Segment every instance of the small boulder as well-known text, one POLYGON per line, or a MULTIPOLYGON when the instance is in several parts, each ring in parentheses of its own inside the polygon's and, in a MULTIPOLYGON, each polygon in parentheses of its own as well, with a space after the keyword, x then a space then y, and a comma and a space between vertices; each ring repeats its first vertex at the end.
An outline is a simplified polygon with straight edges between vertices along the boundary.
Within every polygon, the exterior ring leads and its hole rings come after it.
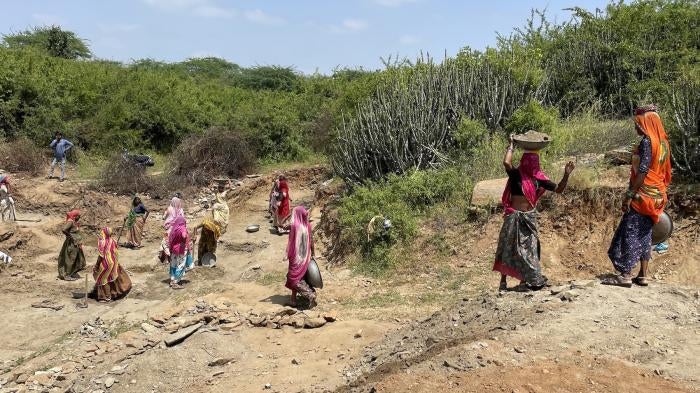
POLYGON ((325 319, 320 317, 315 317, 317 318, 309 318, 305 319, 304 323, 304 327, 309 329, 318 328, 323 326, 327 323, 325 319))
POLYGON ((236 362, 235 361, 235 359, 231 358, 217 358, 217 359, 210 361, 208 364, 209 367, 214 367, 226 365, 230 363, 236 362))

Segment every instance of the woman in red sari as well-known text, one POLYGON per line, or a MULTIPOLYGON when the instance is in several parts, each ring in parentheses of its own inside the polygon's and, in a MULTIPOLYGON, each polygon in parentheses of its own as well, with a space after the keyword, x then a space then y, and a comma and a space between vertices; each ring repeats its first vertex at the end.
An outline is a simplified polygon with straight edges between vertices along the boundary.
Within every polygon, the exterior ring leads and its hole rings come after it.
POLYGON ((277 208, 274 225, 275 225, 279 234, 289 233, 290 223, 291 217, 289 188, 286 177, 282 175, 279 179, 279 184, 277 208))
POLYGON ((510 276, 520 280, 521 286, 534 290, 540 289, 546 285, 547 279, 542 273, 540 261, 540 246, 537 219, 538 213, 536 209, 538 200, 547 190, 562 193, 566 187, 569 177, 575 167, 572 161, 567 163, 564 172, 564 176, 558 185, 552 182, 541 170, 538 152, 525 152, 517 168, 512 165, 512 159, 514 148, 512 135, 511 134, 510 145, 505 155, 503 163, 509 178, 502 197, 505 217, 500 233, 494 266, 493 270, 501 273, 501 278, 499 290, 507 289, 506 277, 510 276))

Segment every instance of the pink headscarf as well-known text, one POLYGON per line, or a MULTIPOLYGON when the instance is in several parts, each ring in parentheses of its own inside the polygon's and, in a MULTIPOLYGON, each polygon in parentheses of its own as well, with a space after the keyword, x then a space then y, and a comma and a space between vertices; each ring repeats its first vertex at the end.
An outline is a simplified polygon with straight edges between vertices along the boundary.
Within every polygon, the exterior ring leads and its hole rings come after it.
POLYGON ((293 211, 292 223, 288 239, 287 254, 289 264, 287 276, 287 280, 285 286, 290 289, 295 290, 297 285, 305 276, 312 254, 311 250, 312 246, 312 233, 307 210, 302 206, 297 206, 293 211))
POLYGON ((186 221, 184 216, 177 216, 172 222, 171 228, 168 237, 169 249, 173 255, 184 255, 188 247, 189 239, 189 234, 187 230, 186 221))
POLYGON ((184 211, 182 207, 182 200, 176 197, 173 197, 169 206, 166 212, 166 218, 163 226, 166 230, 170 228, 174 220, 178 217, 184 217, 184 211))
MULTIPOLYGON (((539 198, 544 194, 545 188, 535 188, 534 180, 542 181, 546 181, 550 180, 542 171, 540 167, 539 155, 536 153, 524 153, 522 157, 518 168, 521 178, 523 194, 530 204, 535 207, 539 198)), ((511 181, 509 180, 503 193, 502 199, 502 203, 504 207, 504 214, 509 215, 516 211, 512 208, 511 197, 511 181)))

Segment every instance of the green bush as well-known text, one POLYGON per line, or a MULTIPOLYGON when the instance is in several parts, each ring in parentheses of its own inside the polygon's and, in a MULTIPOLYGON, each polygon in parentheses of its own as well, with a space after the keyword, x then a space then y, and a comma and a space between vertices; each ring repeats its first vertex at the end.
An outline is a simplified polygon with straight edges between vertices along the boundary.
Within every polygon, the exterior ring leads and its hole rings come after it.
POLYGON ((453 133, 453 137, 458 148, 462 151, 471 154, 476 150, 489 135, 489 131, 486 125, 481 121, 465 117, 464 116, 453 133))
POLYGON ((523 133, 529 130, 533 130, 546 133, 551 133, 555 127, 558 117, 558 112, 556 108, 546 108, 535 100, 531 100, 525 105, 517 109, 507 123, 505 128, 508 133, 523 133))
POLYGON ((409 241, 416 236, 419 219, 432 207, 438 204, 447 202, 455 196, 460 197, 469 186, 461 172, 456 167, 439 170, 416 171, 403 176, 392 175, 385 180, 372 183, 355 188, 352 193, 341 200, 339 208, 339 218, 343 241, 359 251, 359 261, 357 269, 366 273, 380 274, 397 262, 393 256, 393 246, 409 241), (375 221, 374 232, 368 234, 368 224, 376 215, 391 220, 392 226, 388 231, 384 231, 381 218, 375 221))

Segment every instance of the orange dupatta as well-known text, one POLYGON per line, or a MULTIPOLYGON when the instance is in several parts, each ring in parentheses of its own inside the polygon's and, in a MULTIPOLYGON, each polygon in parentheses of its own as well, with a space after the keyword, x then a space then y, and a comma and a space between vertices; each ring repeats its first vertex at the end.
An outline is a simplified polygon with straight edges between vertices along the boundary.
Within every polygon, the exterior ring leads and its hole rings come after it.
MULTIPOLYGON (((651 218, 654 223, 658 222, 667 202, 667 188, 671 181, 671 166, 669 141, 659 115, 654 110, 635 115, 634 121, 651 142, 652 157, 649 171, 646 175, 643 183, 630 205, 638 212, 651 218)), ((633 166, 631 175, 633 180, 637 173, 638 167, 633 166)))

